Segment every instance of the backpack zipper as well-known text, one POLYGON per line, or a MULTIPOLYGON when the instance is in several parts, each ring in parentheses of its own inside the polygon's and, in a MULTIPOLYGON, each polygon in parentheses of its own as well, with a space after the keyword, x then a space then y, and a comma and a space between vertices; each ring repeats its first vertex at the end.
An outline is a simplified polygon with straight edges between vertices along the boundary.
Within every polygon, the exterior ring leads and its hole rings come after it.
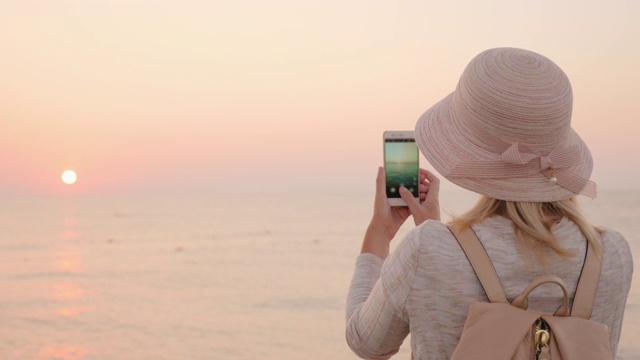
POLYGON ((550 328, 548 324, 543 320, 539 319, 536 324, 536 329, 534 337, 535 344, 536 348, 536 352, 535 359, 537 360, 550 359, 549 348, 550 334, 549 332, 550 328))

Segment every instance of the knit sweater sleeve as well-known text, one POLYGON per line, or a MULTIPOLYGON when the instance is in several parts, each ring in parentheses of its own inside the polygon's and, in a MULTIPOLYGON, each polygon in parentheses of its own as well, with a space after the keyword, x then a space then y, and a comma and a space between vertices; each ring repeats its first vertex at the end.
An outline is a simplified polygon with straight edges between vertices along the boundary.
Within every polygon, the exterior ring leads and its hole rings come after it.
POLYGON ((409 333, 409 321, 405 308, 405 304, 413 285, 416 272, 418 253, 420 242, 420 227, 415 229, 405 237, 392 254, 384 262, 373 254, 362 254, 357 258, 355 271, 348 294, 346 309, 346 336, 347 342, 353 351, 362 358, 371 359, 388 359, 399 351, 400 346, 409 333))
POLYGON ((630 289, 633 271, 633 261, 628 243, 621 234, 608 228, 607 231, 603 236, 604 258, 600 280, 598 287, 598 294, 595 299, 594 310, 592 314, 592 319, 606 324, 609 328, 610 340, 612 351, 615 357, 620 339, 625 306, 630 289))

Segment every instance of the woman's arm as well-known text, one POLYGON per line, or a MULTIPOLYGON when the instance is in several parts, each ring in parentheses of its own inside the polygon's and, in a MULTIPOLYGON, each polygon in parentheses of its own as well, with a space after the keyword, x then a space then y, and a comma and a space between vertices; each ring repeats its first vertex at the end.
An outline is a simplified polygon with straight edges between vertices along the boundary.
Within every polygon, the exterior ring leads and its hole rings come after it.
POLYGON ((386 195, 385 176, 383 168, 379 168, 376 183, 376 194, 374 204, 374 214, 364 237, 361 254, 358 258, 347 301, 346 314, 347 326, 346 335, 349 346, 360 357, 371 359, 387 359, 396 353, 409 332, 409 321, 404 310, 404 306, 415 276, 417 262, 418 248, 420 243, 419 232, 414 230, 397 248, 393 255, 389 256, 390 242, 409 215, 413 214, 417 225, 431 218, 439 220, 438 191, 439 181, 431 172, 420 169, 420 201, 416 201, 406 189, 401 188, 401 195, 407 203, 409 207, 390 207, 386 195))
POLYGON ((385 261, 370 253, 364 253, 357 258, 356 267, 347 299, 346 314, 347 327, 346 332, 347 341, 352 350, 360 357, 368 359, 387 359, 397 352, 409 332, 409 321, 405 308, 405 304, 413 285, 415 278, 420 241, 420 232, 417 228, 405 238, 385 261))

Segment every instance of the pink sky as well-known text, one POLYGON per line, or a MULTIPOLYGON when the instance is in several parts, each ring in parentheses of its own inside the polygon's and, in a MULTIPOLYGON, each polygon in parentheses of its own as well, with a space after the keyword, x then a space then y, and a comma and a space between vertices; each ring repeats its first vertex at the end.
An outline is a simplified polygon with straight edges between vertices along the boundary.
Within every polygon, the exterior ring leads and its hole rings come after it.
POLYGON ((574 93, 574 127, 591 147, 596 167, 593 177, 601 189, 640 188, 639 100, 640 90, 640 6, 637 1, 541 1, 535 2, 499 1, 210 1, 95 1, 2 1, 0 9, 0 194, 106 193, 244 191, 370 191, 377 166, 382 163, 382 131, 389 129, 411 129, 424 110, 453 90, 468 60, 486 48, 505 46, 526 48, 542 53, 561 65, 572 81, 574 93), (61 184, 60 175, 67 167, 78 171, 79 182, 71 187, 61 184))

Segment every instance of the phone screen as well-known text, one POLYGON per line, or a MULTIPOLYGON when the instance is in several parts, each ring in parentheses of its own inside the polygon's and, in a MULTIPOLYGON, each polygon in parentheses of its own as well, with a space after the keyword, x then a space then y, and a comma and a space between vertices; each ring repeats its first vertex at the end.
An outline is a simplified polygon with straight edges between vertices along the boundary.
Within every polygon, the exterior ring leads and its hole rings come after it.
POLYGON ((386 184, 386 193, 388 198, 400 198, 399 188, 402 186, 406 187, 416 198, 419 196, 419 155, 418 148, 414 139, 385 139, 385 162, 386 184))

